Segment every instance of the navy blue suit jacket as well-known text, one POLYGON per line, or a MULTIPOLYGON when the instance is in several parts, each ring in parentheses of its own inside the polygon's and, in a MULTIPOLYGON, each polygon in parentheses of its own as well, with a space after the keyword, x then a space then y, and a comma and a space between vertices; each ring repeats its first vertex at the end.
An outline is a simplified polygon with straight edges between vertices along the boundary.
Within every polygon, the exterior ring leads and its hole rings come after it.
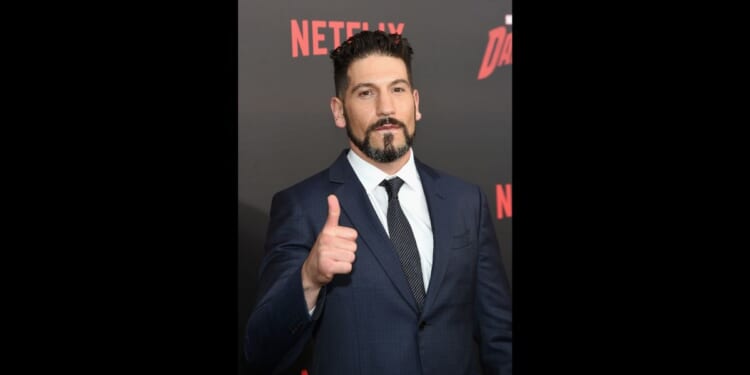
POLYGON ((245 341, 246 358, 257 373, 272 373, 291 365, 311 338, 315 340, 313 362, 309 369, 311 375, 428 375, 439 374, 462 375, 496 374, 511 375, 512 369, 511 298, 486 197, 478 187, 438 172, 416 160, 416 164, 428 205, 434 237, 433 267, 423 312, 419 314, 396 253, 363 188, 346 158, 345 150, 331 167, 275 195, 272 204, 264 258, 260 268, 259 298, 249 319, 245 341), (301 268, 326 220, 328 211, 326 196, 337 195, 341 209, 340 224, 358 230, 356 259, 351 273, 338 275, 321 290, 313 316, 309 316, 302 288, 301 268))

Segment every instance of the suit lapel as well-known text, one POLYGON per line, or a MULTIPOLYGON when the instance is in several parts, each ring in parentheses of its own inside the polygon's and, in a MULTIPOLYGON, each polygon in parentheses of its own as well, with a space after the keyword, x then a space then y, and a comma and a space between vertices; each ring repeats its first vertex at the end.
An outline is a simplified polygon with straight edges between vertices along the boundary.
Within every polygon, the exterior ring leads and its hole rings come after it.
POLYGON ((393 283, 399 293, 416 313, 417 307, 404 275, 396 252, 380 221, 377 217, 370 203, 369 197, 354 173, 346 157, 345 150, 329 170, 331 182, 339 184, 334 193, 338 198, 342 212, 347 217, 358 232, 358 236, 377 260, 393 283))
POLYGON ((456 213, 450 211, 445 201, 446 195, 441 191, 439 181, 440 176, 435 171, 415 159, 422 184, 428 207, 431 220, 434 243, 433 248, 433 262, 428 291, 426 295, 424 309, 426 312, 434 304, 448 265, 449 246, 451 237, 450 228, 450 221, 456 213))

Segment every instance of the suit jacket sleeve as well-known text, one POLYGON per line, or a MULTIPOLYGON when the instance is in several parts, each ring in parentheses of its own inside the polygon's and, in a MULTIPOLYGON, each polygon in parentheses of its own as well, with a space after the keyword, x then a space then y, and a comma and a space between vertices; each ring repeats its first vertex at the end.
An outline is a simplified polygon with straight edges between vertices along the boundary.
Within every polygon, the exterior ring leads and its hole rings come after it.
POLYGON ((311 336, 313 324, 321 314, 325 297, 325 287, 321 290, 313 317, 310 317, 303 293, 301 277, 301 268, 317 236, 312 224, 305 216, 301 206, 288 190, 275 195, 272 201, 269 224, 265 248, 265 255, 261 264, 258 299, 248 322, 245 339, 245 355, 251 367, 258 373, 269 373, 281 370, 292 364, 301 352, 311 336))
POLYGON ((485 375, 512 375, 512 321, 511 298, 507 279, 500 255, 499 248, 492 219, 486 197, 480 189, 478 242, 477 287, 476 309, 478 334, 481 358, 485 375))

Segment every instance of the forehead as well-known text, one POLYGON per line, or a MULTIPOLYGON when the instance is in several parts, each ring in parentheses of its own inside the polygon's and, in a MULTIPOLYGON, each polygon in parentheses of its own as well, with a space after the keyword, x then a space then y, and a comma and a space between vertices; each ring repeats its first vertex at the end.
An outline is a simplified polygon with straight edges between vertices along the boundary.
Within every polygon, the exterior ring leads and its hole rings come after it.
POLYGON ((366 57, 355 60, 350 65, 347 72, 350 86, 362 83, 371 83, 375 84, 382 83, 389 83, 400 78, 408 81, 408 75, 406 65, 403 60, 397 57, 381 55, 371 55, 366 57))

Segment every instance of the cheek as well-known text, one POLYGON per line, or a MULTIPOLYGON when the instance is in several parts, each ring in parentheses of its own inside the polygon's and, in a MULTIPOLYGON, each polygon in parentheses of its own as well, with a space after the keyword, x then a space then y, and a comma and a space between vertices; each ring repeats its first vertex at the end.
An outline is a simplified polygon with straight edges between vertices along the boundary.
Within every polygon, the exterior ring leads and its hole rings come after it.
POLYGON ((400 105, 400 109, 401 113, 407 114, 410 116, 414 115, 416 111, 416 107, 414 102, 410 100, 406 100, 400 105))
POLYGON ((358 107, 351 107, 347 109, 347 114, 352 125, 356 127, 362 127, 367 125, 368 121, 371 117, 371 113, 366 108, 358 107))

